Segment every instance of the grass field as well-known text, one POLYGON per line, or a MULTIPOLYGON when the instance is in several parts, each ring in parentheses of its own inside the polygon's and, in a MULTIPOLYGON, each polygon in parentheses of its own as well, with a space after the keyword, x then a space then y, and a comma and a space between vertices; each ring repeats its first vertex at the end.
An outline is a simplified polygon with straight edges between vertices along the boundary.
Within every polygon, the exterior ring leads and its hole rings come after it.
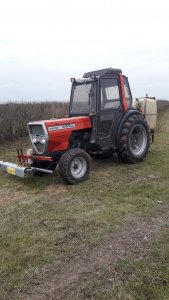
MULTIPOLYGON (((148 156, 143 163, 132 165, 127 165, 120 163, 117 157, 102 161, 92 161, 92 171, 89 179, 78 186, 68 186, 63 183, 57 172, 51 176, 39 177, 33 177, 22 180, 0 172, 0 299, 95 299, 136 300, 169 299, 169 171, 169 107, 159 114, 155 142, 150 148, 148 156)), ((28 140, 23 139, 18 142, 8 143, 0 146, 0 159, 8 161, 15 161, 15 148, 22 145, 26 148, 30 145, 28 140)))

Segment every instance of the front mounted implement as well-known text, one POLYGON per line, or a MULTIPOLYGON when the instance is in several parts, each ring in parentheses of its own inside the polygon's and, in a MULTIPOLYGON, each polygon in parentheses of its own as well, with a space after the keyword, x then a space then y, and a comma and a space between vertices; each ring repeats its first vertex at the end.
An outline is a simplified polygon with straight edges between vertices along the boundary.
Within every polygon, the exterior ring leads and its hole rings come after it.
POLYGON ((27 150, 27 155, 24 155, 22 149, 17 149, 18 156, 18 164, 15 164, 10 162, 6 162, 0 161, 0 166, 3 172, 6 172, 12 175, 22 178, 26 177, 33 174, 37 172, 40 172, 48 174, 52 174, 53 172, 52 170, 42 169, 44 168, 39 168, 32 166, 32 160, 47 161, 51 161, 53 160, 52 157, 37 156, 31 155, 31 153, 32 149, 27 150))

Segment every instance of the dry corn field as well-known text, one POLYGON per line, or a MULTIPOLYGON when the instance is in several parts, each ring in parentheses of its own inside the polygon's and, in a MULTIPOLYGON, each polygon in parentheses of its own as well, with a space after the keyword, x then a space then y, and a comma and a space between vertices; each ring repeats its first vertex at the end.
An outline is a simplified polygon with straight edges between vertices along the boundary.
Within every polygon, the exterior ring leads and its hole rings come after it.
POLYGON ((0 143, 23 137, 27 135, 27 123, 31 121, 35 121, 45 119, 56 118, 60 118, 67 114, 68 110, 68 103, 64 102, 26 102, 18 103, 10 102, 5 104, 0 104, 0 143))

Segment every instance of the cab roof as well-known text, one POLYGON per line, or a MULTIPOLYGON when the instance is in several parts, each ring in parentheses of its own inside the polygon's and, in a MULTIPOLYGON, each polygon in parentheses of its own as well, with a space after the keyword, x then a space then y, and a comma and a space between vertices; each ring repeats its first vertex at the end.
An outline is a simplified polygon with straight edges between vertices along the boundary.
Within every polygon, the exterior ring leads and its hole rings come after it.
POLYGON ((114 73, 119 74, 117 73, 122 73, 122 70, 120 69, 110 68, 106 68, 104 69, 103 69, 92 71, 85 73, 84 72, 83 78, 87 78, 91 76, 92 75, 98 76, 106 74, 110 74, 114 73))

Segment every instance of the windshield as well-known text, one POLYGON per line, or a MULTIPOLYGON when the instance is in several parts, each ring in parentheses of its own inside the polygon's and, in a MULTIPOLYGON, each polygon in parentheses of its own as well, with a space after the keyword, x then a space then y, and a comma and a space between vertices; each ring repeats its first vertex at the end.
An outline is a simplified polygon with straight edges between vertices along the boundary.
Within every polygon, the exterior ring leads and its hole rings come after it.
POLYGON ((76 113, 86 113, 90 112, 91 102, 90 104, 92 83, 90 82, 88 83, 75 85, 73 86, 72 95, 72 103, 71 112, 76 113))

